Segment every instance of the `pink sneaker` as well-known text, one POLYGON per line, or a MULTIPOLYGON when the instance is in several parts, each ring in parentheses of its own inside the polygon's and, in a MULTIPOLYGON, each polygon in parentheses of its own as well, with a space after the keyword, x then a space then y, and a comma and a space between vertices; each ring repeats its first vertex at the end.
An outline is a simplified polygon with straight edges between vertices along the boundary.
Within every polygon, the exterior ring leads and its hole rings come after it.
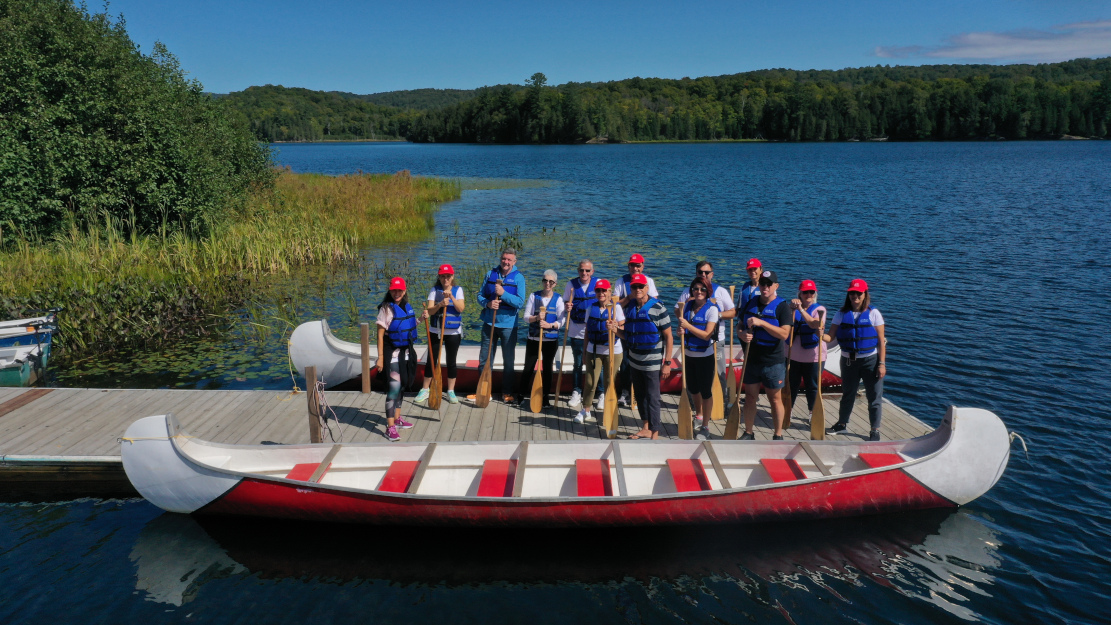
POLYGON ((397 417, 395 420, 395 427, 402 429, 410 429, 414 427, 414 424, 406 421, 401 417, 397 417))
POLYGON ((388 426, 386 430, 386 437, 389 441, 394 442, 400 441, 400 436, 398 433, 396 426, 388 426))

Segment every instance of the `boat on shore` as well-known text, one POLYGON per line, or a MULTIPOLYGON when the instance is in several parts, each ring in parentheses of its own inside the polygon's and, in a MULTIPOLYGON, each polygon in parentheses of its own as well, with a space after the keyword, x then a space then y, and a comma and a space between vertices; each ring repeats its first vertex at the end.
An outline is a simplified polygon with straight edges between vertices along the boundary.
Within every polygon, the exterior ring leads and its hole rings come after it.
POLYGON ((44 316, 0 322, 0 387, 24 387, 33 385, 44 376, 49 361, 53 332, 57 329, 55 311, 44 316))
MULTIPOLYGON (((294 330, 289 341, 289 354, 295 370, 303 376, 306 366, 315 366, 325 382, 325 389, 358 384, 361 380, 361 344, 341 340, 334 336, 325 320, 304 322, 294 330)), ((475 390, 479 376, 479 345, 461 345, 457 357, 458 376, 455 389, 462 391, 475 390)), ((823 391, 838 392, 841 384, 839 366, 839 346, 830 349, 823 373, 823 391)), ((573 355, 568 347, 561 362, 558 352, 553 368, 556 373, 562 368, 564 375, 561 393, 571 393, 573 384, 570 376, 573 365, 573 355)), ((672 373, 661 381, 661 392, 677 394, 681 386, 681 359, 672 357, 672 373)), ((492 378, 494 388, 499 388, 503 365, 500 349, 492 362, 492 378)), ((519 339, 515 352, 514 371, 523 372, 525 353, 524 339, 519 339)), ((739 383, 744 350, 737 349, 733 361, 733 373, 739 383)), ((377 347, 372 343, 370 347, 371 378, 377 374, 377 347)), ((426 358, 427 345, 417 345, 414 350, 422 363, 426 358)), ((418 367, 416 383, 423 383, 423 367, 418 367)), ((446 354, 441 353, 441 363, 446 365, 446 354)))
POLYGON ((702 524, 833 518, 965 505, 985 493, 999 480, 1009 460, 1010 436, 1001 420, 988 410, 951 407, 937 430, 912 440, 869 442, 819 441, 608 441, 514 441, 259 445, 224 445, 189 436, 172 415, 150 416, 132 423, 120 441, 125 473, 138 492, 154 505, 170 512, 263 517, 366 524, 495 527, 575 527, 702 524))

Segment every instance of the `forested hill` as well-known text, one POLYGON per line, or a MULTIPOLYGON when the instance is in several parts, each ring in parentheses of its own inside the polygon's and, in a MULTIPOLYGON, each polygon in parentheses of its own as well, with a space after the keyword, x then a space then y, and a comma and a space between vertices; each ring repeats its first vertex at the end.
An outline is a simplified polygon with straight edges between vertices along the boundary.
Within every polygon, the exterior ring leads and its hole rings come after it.
POLYGON ((400 137, 419 142, 574 143, 603 137, 611 141, 756 139, 802 141, 836 141, 886 138, 894 140, 947 140, 1053 138, 1064 136, 1107 137, 1111 128, 1111 58, 1033 65, 944 65, 913 67, 869 67, 838 70, 764 70, 724 76, 675 79, 637 78, 601 83, 571 83, 549 87, 543 74, 534 74, 525 84, 478 88, 472 97, 433 107, 436 98, 465 97, 465 91, 421 90, 361 96, 274 87, 255 87, 228 96, 249 118, 259 138, 273 140, 366 139, 400 137))
POLYGON ((380 105, 404 109, 427 110, 438 108, 458 103, 472 98, 476 95, 476 90, 442 89, 421 89, 386 92, 364 95, 353 95, 357 98, 380 105))

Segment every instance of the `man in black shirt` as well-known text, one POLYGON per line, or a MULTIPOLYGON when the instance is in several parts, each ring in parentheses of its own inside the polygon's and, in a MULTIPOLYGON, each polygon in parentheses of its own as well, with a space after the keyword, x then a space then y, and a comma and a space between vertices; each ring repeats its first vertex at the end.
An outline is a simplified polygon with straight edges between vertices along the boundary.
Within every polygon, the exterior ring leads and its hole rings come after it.
POLYGON ((740 337, 743 343, 751 342, 748 355, 749 362, 745 363, 743 383, 745 392, 744 409, 745 431, 740 440, 754 440, 753 430, 761 384, 767 390, 774 424, 773 440, 782 440, 784 415, 784 407, 779 390, 784 387, 785 379, 786 342, 792 323, 792 312, 788 301, 777 297, 778 279, 774 271, 764 270, 759 278, 760 297, 749 300, 742 312, 742 331, 740 337))

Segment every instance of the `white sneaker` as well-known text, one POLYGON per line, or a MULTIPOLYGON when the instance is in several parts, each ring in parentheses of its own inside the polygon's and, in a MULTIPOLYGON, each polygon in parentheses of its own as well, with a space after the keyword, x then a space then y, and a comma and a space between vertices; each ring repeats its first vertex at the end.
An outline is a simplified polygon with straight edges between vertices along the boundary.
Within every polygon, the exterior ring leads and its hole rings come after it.
POLYGON ((585 415, 588 414, 585 410, 580 410, 578 414, 573 419, 575 423, 581 424, 585 422, 585 415))
POLYGON ((618 402, 619 406, 624 407, 629 407, 629 402, 628 393, 623 392, 619 398, 618 402))
POLYGON ((605 400, 604 393, 600 393, 596 398, 595 403, 595 408, 600 410, 604 409, 604 404, 605 400))
POLYGON ((584 411, 585 413, 585 421, 588 422, 593 423, 597 422, 597 419, 588 411, 584 411))
POLYGON ((582 401, 582 397, 580 391, 574 390, 568 400, 568 406, 572 407, 576 407, 580 406, 582 401))

